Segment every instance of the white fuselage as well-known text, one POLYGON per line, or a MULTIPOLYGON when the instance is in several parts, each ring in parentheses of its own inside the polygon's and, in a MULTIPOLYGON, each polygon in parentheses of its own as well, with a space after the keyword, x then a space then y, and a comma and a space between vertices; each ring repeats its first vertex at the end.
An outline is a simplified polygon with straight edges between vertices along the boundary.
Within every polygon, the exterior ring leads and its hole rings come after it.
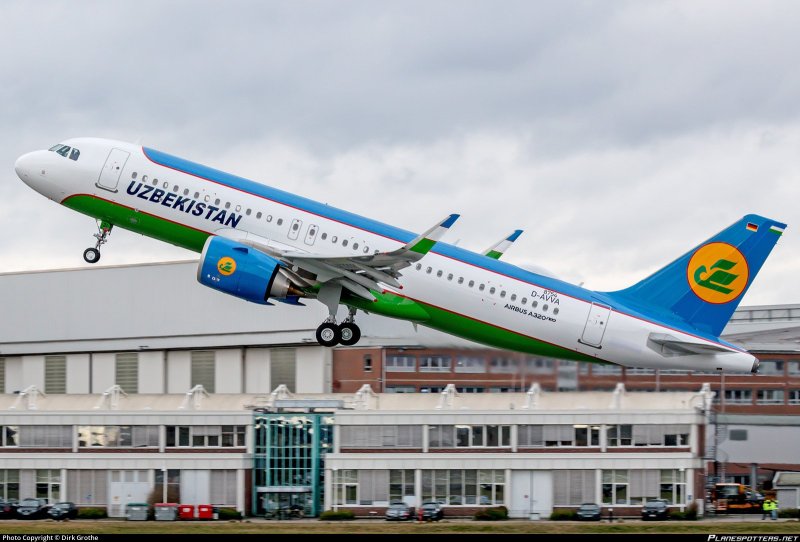
MULTIPOLYGON (((139 146, 116 141, 85 138, 63 142, 80 150, 80 159, 73 161, 50 151, 36 151, 20 158, 16 167, 19 176, 36 191, 59 203, 79 194, 89 195, 210 234, 235 238, 247 237, 275 247, 331 256, 354 256, 399 249, 405 242, 301 208, 275 201, 155 163, 148 158, 139 146), (104 187, 101 182, 112 147, 130 154, 119 166, 118 184, 104 187), (187 212, 188 202, 179 208, 173 208, 178 198, 195 200, 194 208, 187 212), (199 202, 206 204, 198 215, 196 206, 199 202), (150 187, 145 197, 141 197, 145 186, 150 187), (152 202, 157 190, 164 193, 152 202)), ((687 369, 702 371, 726 370, 750 372, 756 359, 747 352, 731 348, 726 353, 665 356, 647 345, 650 334, 666 334, 688 342, 720 344, 662 324, 653 318, 640 318, 626 312, 624 307, 610 307, 592 292, 568 285, 567 294, 551 284, 565 284, 549 279, 550 290, 540 286, 536 275, 523 271, 523 278, 509 276, 496 268, 490 269, 446 255, 435 247, 415 265, 403 270, 401 279, 402 289, 386 287, 388 291, 496 329, 498 333, 508 333, 534 339, 594 358, 626 366, 687 369)))

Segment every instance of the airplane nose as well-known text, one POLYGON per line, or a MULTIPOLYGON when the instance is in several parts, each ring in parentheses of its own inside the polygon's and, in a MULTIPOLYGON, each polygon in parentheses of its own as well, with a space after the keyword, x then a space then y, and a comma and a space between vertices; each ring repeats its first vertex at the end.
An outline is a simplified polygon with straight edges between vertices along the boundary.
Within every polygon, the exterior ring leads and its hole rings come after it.
POLYGON ((24 182, 29 182, 31 175, 31 152, 21 156, 16 160, 15 165, 15 170, 18 177, 24 182))

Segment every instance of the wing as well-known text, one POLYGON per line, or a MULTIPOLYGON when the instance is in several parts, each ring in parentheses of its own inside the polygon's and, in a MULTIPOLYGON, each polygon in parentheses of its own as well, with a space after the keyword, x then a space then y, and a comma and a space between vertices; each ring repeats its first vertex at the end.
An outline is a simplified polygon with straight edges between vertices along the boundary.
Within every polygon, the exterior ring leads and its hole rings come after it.
POLYGON ((444 234, 461 215, 451 214, 399 249, 389 252, 379 252, 369 255, 345 257, 315 254, 286 249, 262 242, 250 236, 239 240, 281 261, 286 266, 283 270, 296 285, 302 288, 313 288, 321 284, 339 284, 345 289, 372 302, 375 298, 369 290, 382 290, 381 283, 400 289, 402 287, 397 279, 401 276, 400 270, 411 265, 427 254, 444 234))
POLYGON ((506 237, 505 237, 482 252, 483 255, 494 259, 499 259, 501 257, 523 232, 523 230, 516 230, 506 237))

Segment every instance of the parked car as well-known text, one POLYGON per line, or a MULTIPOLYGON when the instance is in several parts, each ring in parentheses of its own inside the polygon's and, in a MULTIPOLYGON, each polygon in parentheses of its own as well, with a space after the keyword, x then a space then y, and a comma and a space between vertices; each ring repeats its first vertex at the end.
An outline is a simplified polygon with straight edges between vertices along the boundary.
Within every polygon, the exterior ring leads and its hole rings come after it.
POLYGON ((421 514, 420 519, 424 521, 438 521, 444 517, 444 514, 442 506, 440 503, 436 502, 428 501, 430 502, 424 502, 420 507, 421 514))
POLYGON ((414 517, 414 510, 410 506, 403 502, 393 502, 387 509, 385 515, 385 520, 401 520, 399 521, 412 520, 414 517))
POLYGON ((30 498, 21 500, 16 510, 17 514, 17 517, 24 519, 37 519, 47 517, 47 511, 49 507, 46 499, 30 498))
POLYGON ((8 501, 0 501, 0 519, 13 519, 17 517, 16 512, 18 506, 18 502, 14 500, 10 500, 8 501))
POLYGON ((72 519, 76 518, 78 514, 78 510, 76 506, 73 502, 61 502, 53 505, 47 510, 47 514, 52 518, 57 520, 72 519))
POLYGON ((597 521, 601 521, 601 508, 598 504, 594 503, 582 503, 576 513, 578 520, 597 521))
POLYGON ((659 499, 655 500, 649 501, 643 506, 641 514, 642 514, 642 520, 668 520, 668 505, 667 500, 659 499))

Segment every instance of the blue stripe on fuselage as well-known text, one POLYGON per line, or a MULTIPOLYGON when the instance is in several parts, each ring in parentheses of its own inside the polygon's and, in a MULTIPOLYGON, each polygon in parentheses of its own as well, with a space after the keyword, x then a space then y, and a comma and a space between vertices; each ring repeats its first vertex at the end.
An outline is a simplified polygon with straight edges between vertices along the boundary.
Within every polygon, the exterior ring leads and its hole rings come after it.
MULTIPOLYGON (((394 240, 404 244, 416 238, 417 234, 374 220, 244 178, 164 153, 154 149, 142 147, 145 156, 154 163, 169 168, 284 205, 394 240)), ((666 314, 655 316, 632 309, 601 293, 595 292, 552 278, 533 273, 508 263, 441 242, 437 242, 431 252, 471 265, 590 303, 595 302, 606 305, 619 312, 660 325, 665 324, 669 327, 740 350, 736 347, 711 335, 703 333, 688 326, 683 322, 666 314)))

